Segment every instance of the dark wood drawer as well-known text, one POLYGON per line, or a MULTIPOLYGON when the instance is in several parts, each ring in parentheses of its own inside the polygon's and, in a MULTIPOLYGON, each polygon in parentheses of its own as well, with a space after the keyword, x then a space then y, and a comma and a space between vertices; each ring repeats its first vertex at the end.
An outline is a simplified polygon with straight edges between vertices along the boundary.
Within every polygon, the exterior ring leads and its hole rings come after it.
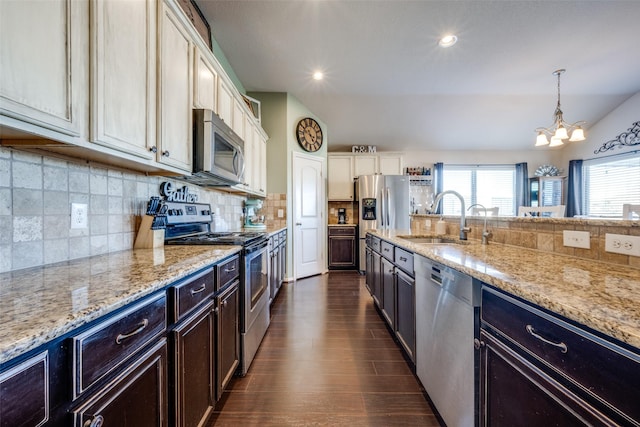
POLYGON ((351 236, 355 236, 355 227, 329 227, 329 236, 346 235, 351 236))
POLYGON ((209 268, 195 276, 181 282, 169 288, 170 301, 172 301, 172 313, 171 318, 173 322, 177 322, 187 314, 197 307, 203 302, 211 298, 215 291, 215 284, 213 268, 209 268))
POLYGON ((489 288, 483 288, 482 295, 481 317, 483 322, 503 334, 518 346, 578 386, 583 392, 611 405, 638 422, 640 418, 640 406, 637 401, 640 391, 640 356, 618 346, 534 307, 489 288))
POLYGON ((376 252, 379 253, 381 252, 381 241, 379 238, 371 236, 370 239, 371 239, 370 242, 371 249, 376 252))
POLYGON ((394 262, 394 245, 390 243, 385 241, 381 241, 380 247, 381 249, 381 255, 386 258, 390 261, 394 262))
POLYGON ((414 262, 413 253, 407 251, 397 247, 395 247, 394 261, 396 265, 410 275, 414 277, 414 262))
POLYGON ((74 399, 101 378, 121 365, 137 351, 166 330, 167 317, 166 308, 166 297, 164 292, 150 299, 147 299, 104 321, 84 332, 73 337, 74 399))
POLYGON ((218 290, 219 290, 226 286, 230 282, 239 277, 240 267, 240 260, 239 256, 234 256, 234 257, 216 266, 217 270, 218 284, 218 290))
POLYGON ((45 351, 0 374, 0 427, 24 426, 42 426, 49 418, 49 365, 48 352, 45 351))

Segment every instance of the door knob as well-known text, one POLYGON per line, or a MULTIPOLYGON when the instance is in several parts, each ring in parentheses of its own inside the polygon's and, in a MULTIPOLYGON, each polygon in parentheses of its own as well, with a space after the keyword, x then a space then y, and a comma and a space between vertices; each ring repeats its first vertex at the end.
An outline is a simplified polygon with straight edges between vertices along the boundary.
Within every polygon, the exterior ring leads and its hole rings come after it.
POLYGON ((296 226, 300 226, 303 224, 300 222, 296 222, 295 224, 296 226))

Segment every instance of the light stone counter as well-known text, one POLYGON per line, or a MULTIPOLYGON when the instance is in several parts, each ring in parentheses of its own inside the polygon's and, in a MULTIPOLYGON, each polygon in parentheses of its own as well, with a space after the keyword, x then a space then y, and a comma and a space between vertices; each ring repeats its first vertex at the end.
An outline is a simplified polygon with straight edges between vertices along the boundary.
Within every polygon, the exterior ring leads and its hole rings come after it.
POLYGON ((166 246, 158 249, 141 249, 119 252, 0 274, 0 364, 65 334, 78 327, 166 286, 179 279, 240 251, 240 246, 166 246))
POLYGON ((267 227, 266 232, 269 238, 276 234, 284 230, 286 230, 286 227, 267 227))
MULTIPOLYGON (((600 332, 640 349, 640 269, 507 245, 496 244, 482 245, 476 240, 469 240, 467 244, 418 244, 399 237, 410 233, 398 231, 374 231, 373 234, 402 247, 460 271, 600 332)), ((447 236, 456 240, 458 236, 447 236)))

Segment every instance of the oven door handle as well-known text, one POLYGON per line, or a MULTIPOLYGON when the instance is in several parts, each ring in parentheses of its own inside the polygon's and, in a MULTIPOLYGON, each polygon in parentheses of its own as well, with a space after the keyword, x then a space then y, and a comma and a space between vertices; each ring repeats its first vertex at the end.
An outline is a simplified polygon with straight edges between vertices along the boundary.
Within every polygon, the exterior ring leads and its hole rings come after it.
POLYGON ((247 255, 255 252, 267 247, 268 245, 268 240, 264 240, 266 241, 251 246, 246 248, 245 249, 245 254, 247 255))

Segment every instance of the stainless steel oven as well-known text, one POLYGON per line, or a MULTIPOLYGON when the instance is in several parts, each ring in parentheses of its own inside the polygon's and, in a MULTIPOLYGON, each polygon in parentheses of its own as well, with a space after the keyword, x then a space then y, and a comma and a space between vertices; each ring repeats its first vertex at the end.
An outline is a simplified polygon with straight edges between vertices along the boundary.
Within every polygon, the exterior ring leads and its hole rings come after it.
POLYGON ((174 245, 233 245, 242 246, 241 257, 241 281, 239 291, 240 303, 239 324, 241 355, 239 370, 240 375, 246 374, 265 334, 270 323, 269 292, 268 239, 266 233, 253 231, 241 232, 228 232, 218 233, 210 231, 211 209, 209 205, 193 203, 185 203, 163 202, 168 214, 165 233, 165 244, 174 245))

